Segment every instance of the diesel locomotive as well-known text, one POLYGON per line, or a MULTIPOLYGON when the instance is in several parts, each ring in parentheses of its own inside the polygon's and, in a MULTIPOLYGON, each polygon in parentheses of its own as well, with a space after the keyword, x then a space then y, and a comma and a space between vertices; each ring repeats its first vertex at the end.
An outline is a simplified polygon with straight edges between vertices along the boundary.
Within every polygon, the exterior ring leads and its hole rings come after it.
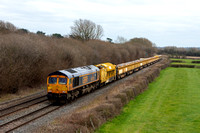
POLYGON ((72 68, 64 70, 59 70, 55 72, 49 74, 47 78, 47 96, 50 102, 58 102, 62 101, 63 102, 70 101, 86 93, 88 93, 106 84, 122 78, 132 73, 150 65, 160 60, 161 56, 160 55, 156 55, 156 56, 148 58, 142 58, 138 60, 133 61, 115 65, 111 63, 104 63, 96 65, 92 65, 74 68, 72 68))

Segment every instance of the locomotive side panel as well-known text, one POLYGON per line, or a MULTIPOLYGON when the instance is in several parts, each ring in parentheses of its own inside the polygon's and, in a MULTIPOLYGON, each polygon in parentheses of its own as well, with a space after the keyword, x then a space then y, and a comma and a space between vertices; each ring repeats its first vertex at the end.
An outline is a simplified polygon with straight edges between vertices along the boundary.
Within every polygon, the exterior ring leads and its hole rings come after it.
POLYGON ((99 73, 98 75, 99 72, 92 72, 94 73, 90 73, 85 75, 81 75, 72 79, 73 80, 72 85, 72 89, 71 87, 70 91, 83 86, 90 84, 94 82, 99 81, 99 75, 98 77, 99 73))

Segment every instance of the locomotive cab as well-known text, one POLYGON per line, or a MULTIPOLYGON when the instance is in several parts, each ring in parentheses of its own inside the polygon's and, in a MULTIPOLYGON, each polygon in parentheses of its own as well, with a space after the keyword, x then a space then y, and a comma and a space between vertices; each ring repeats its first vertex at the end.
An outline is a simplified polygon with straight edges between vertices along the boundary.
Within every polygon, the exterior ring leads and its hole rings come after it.
MULTIPOLYGON (((66 99, 66 95, 68 91, 69 85, 69 80, 66 76, 60 75, 51 75, 47 77, 47 92, 48 92, 47 96, 49 100, 64 99, 66 99)), ((52 102, 54 102, 53 100, 52 102)))
POLYGON ((55 72, 49 74, 47 78, 47 96, 49 101, 53 103, 56 102, 61 102, 61 103, 73 100, 74 99, 79 96, 79 95, 84 94, 93 90, 99 85, 99 68, 92 65, 88 65, 90 66, 76 67, 78 68, 72 68, 64 70, 59 70, 55 72))

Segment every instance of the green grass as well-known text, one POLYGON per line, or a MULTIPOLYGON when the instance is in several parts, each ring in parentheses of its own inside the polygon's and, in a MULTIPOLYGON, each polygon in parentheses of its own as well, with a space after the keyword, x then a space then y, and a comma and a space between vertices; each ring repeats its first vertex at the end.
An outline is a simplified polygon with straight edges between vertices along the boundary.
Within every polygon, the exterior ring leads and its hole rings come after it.
POLYGON ((170 67, 161 71, 160 76, 154 82, 149 85, 149 89, 131 101, 124 108, 121 114, 105 124, 96 131, 98 133, 135 133, 133 132, 140 133, 175 133, 200 133, 200 69, 182 68, 174 68, 170 67))
POLYGON ((175 59, 171 58, 172 61, 184 61, 179 63, 180 62, 173 62, 170 64, 178 64, 191 65, 200 66, 200 63, 192 63, 192 61, 200 61, 200 60, 186 59, 175 59))

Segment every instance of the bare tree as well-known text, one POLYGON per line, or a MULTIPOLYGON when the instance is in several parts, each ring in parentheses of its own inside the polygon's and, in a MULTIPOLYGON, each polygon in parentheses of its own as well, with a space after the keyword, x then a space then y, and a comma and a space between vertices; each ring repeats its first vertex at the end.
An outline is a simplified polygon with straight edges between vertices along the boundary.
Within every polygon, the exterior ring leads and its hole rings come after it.
POLYGON ((74 22, 74 26, 71 26, 71 33, 70 37, 84 41, 87 41, 93 39, 100 39, 103 35, 103 30, 102 26, 98 25, 97 25, 93 22, 89 20, 83 19, 85 20, 80 19, 75 21, 74 22))
POLYGON ((0 21, 0 29, 6 29, 12 31, 16 31, 17 28, 11 23, 9 22, 5 22, 1 20, 0 21))
POLYGON ((117 43, 121 44, 127 42, 127 39, 121 36, 118 36, 116 40, 115 39, 115 43, 117 43))

